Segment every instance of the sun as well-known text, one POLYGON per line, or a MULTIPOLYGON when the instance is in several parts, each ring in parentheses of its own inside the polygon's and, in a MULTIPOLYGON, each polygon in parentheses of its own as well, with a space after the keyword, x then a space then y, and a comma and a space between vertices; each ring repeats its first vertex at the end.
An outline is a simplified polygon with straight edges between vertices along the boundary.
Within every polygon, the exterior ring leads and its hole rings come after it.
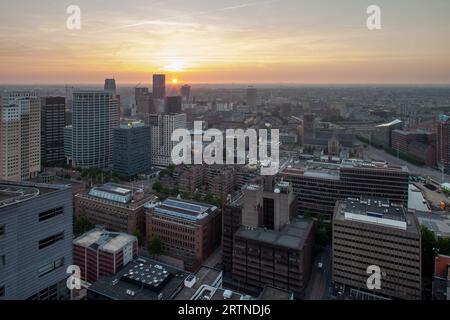
POLYGON ((174 78, 173 80, 172 78, 172 84, 177 84, 178 83, 178 79, 174 78))

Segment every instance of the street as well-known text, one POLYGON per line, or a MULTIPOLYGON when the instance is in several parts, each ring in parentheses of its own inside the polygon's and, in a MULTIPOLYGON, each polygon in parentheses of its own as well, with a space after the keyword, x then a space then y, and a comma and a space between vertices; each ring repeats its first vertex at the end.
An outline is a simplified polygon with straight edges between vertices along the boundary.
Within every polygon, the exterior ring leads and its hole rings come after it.
POLYGON ((319 253, 313 263, 310 281, 309 281, 305 296, 305 300, 329 300, 329 293, 331 282, 331 247, 327 246, 320 254, 319 253), (320 262, 323 264, 321 269, 318 268, 318 263, 320 262))
MULTIPOLYGON (((389 163, 398 165, 407 166, 411 174, 415 174, 432 178, 434 180, 437 182, 442 183, 442 173, 435 169, 428 167, 424 166, 424 167, 417 166, 406 161, 398 158, 388 153, 382 149, 378 149, 372 146, 368 146, 364 151, 364 160, 383 160, 389 163)), ((450 181, 450 176, 445 173, 443 182, 447 182, 450 181)))

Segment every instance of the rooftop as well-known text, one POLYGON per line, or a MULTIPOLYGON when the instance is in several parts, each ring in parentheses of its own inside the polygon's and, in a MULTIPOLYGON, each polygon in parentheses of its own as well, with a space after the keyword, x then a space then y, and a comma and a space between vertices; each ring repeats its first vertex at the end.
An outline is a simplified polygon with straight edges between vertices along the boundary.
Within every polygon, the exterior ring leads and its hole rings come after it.
POLYGON ((111 253, 115 253, 121 250, 126 246, 137 241, 137 238, 131 235, 124 233, 111 232, 100 229, 94 229, 90 231, 79 237, 74 240, 74 244, 77 245, 90 248, 95 250, 99 250, 106 251, 111 253))
POLYGON ((212 205, 191 201, 184 200, 175 198, 169 198, 158 204, 153 204, 155 214, 162 215, 166 215, 184 219, 194 221, 200 220, 205 218, 214 212, 218 209, 217 207, 212 205))
POLYGON ((42 195, 61 190, 65 189, 70 188, 70 186, 64 185, 56 185, 42 184, 27 182, 20 182, 0 181, 0 208, 16 204, 33 199, 42 195))
POLYGON ((261 242, 273 245, 295 249, 302 249, 312 227, 314 221, 304 218, 292 219, 291 223, 284 226, 281 231, 269 230, 262 228, 252 228, 243 226, 236 232, 235 236, 238 237, 261 242))
POLYGON ((193 286, 185 286, 179 293, 174 300, 190 300, 199 289, 201 286, 206 285, 214 287, 221 282, 222 275, 222 271, 212 268, 206 266, 202 266, 194 275, 190 275, 187 280, 193 286))
POLYGON ((372 197, 362 197, 360 198, 348 198, 338 203, 336 212, 335 219, 340 220, 349 220, 363 223, 380 225, 388 227, 406 230, 412 225, 412 219, 411 215, 406 213, 402 204, 392 203, 387 199, 372 197))
POLYGON ((107 297, 114 300, 172 300, 183 285, 185 280, 189 273, 161 263, 161 262, 145 257, 140 257, 130 263, 116 275, 109 277, 102 277, 91 285, 88 290, 107 297))

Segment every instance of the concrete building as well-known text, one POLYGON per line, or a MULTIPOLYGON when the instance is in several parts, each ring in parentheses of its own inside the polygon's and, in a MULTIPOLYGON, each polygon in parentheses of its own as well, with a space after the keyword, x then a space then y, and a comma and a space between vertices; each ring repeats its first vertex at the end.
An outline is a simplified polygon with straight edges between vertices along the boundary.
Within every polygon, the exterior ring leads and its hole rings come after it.
POLYGON ((246 102, 248 106, 252 109, 256 107, 257 103, 257 89, 255 88, 250 87, 246 89, 246 102))
POLYGON ((334 284, 342 285, 349 289, 352 295, 357 295, 356 293, 395 299, 421 300, 421 241, 420 226, 415 214, 407 212, 402 203, 395 203, 383 198, 359 197, 361 198, 350 198, 336 202, 332 225, 332 280, 334 284), (367 271, 369 266, 376 266, 380 268, 381 276, 381 284, 380 289, 369 290, 367 284, 368 275, 367 271))
POLYGON ((30 92, 7 92, 0 95, 0 179, 14 181, 26 180, 36 177, 41 168, 41 103, 36 93, 30 92))
POLYGON ((166 96, 166 76, 163 74, 154 74, 153 77, 153 90, 152 94, 154 99, 164 99, 166 96))
POLYGON ((146 206, 146 233, 147 241, 151 241, 154 237, 158 237, 161 241, 164 254, 177 258, 184 261, 185 270, 193 271, 197 269, 220 244, 221 234, 221 212, 219 208, 207 204, 173 198, 169 198, 162 202, 157 204, 151 204, 146 206))
POLYGON ((386 123, 376 126, 375 130, 371 133, 371 142, 378 145, 385 147, 391 147, 392 145, 392 134, 393 130, 400 129, 404 128, 403 127, 403 122, 400 120, 396 119, 388 123, 386 123))
POLYGON ((147 171, 151 169, 150 154, 150 127, 141 122, 132 122, 113 129, 113 171, 121 175, 131 177, 147 171))
POLYGON ((413 157, 427 165, 432 166, 436 165, 436 135, 435 133, 416 130, 417 131, 393 130, 392 133, 392 148, 402 153, 413 157))
POLYGON ((247 292, 257 297, 267 285, 293 293, 296 298, 302 298, 308 281, 312 262, 312 253, 314 234, 312 228, 313 224, 312 220, 296 218, 296 201, 290 184, 282 181, 275 184, 272 179, 266 177, 260 184, 251 184, 246 186, 242 193, 238 193, 225 205, 223 217, 223 249, 224 281, 226 285, 241 291, 247 292))
POLYGON ((176 143, 171 140, 171 137, 174 130, 182 128, 186 128, 186 114, 180 114, 153 114, 148 116, 146 124, 150 125, 151 131, 151 163, 155 166, 168 166, 172 163, 171 154, 172 150, 176 143))
POLYGON ((109 276, 113 276, 138 256, 138 241, 136 237, 123 233, 110 232, 103 229, 96 228, 73 240, 73 260, 74 264, 80 267, 81 273, 81 279, 90 283, 97 281, 100 277, 109 276))
POLYGON ((144 120, 148 114, 156 113, 156 111, 155 107, 153 103, 152 96, 149 92, 148 88, 135 88, 135 101, 137 119, 144 120))
POLYGON ((72 192, 69 186, 8 182, 0 181, 0 300, 49 299, 66 299, 68 295, 66 284, 66 268, 72 264, 72 192))
POLYGON ((64 163, 65 158, 64 155, 64 135, 66 102, 64 97, 45 97, 41 99, 41 162, 42 166, 52 166, 64 163))
POLYGON ((294 192, 298 198, 298 209, 299 215, 308 212, 316 216, 322 214, 327 218, 331 218, 336 201, 351 197, 370 196, 387 198, 395 202, 401 202, 407 205, 408 199, 408 183, 409 173, 408 168, 389 164, 359 160, 343 160, 337 163, 325 162, 307 161, 296 166, 286 168, 279 174, 284 180, 292 183, 294 192))
POLYGON ((181 95, 184 101, 190 101, 191 93, 191 86, 190 86, 186 84, 182 86, 181 87, 181 95))
POLYGON ((64 152, 65 159, 67 164, 71 164, 72 162, 72 145, 73 129, 72 124, 68 126, 64 127, 63 132, 64 152))
POLYGON ((119 185, 112 183, 107 183, 102 186, 91 188, 88 192, 75 195, 75 216, 84 216, 91 222, 95 224, 101 225, 108 230, 116 232, 123 232, 131 234, 138 229, 143 235, 144 231, 144 204, 150 201, 155 201, 156 197, 139 188, 128 186, 119 185))
POLYGON ((182 97, 180 96, 167 96, 165 99, 165 107, 166 113, 171 114, 177 114, 182 112, 182 97))
POLYGON ((119 114, 118 101, 112 93, 108 91, 77 91, 73 93, 72 144, 72 161, 73 166, 84 168, 110 168, 112 164, 112 151, 113 129, 119 126, 119 114))
POLYGON ((104 88, 104 90, 109 92, 112 93, 115 97, 116 93, 116 89, 117 91, 115 79, 105 79, 104 88))

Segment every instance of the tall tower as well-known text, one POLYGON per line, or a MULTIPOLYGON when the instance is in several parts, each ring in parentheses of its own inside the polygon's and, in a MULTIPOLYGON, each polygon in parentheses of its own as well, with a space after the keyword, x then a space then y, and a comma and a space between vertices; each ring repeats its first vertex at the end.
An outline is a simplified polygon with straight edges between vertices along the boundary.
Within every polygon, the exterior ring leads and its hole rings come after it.
POLYGON ((442 170, 448 171, 450 167, 450 117, 445 115, 441 115, 438 120, 437 127, 437 155, 436 160, 442 170))
POLYGON ((253 109, 256 107, 257 101, 257 89, 252 87, 248 87, 246 91, 246 102, 248 106, 252 109, 253 109))
POLYGON ((64 162, 64 137, 65 117, 66 99, 63 97, 45 97, 41 99, 41 159, 42 165, 55 165, 64 162))
POLYGON ((72 124, 73 128, 72 139, 72 149, 73 165, 78 167, 87 168, 110 168, 112 159, 111 152, 113 137, 113 128, 119 127, 118 101, 113 94, 107 91, 78 91, 73 93, 73 115, 72 124))
POLYGON ((166 95, 166 78, 165 74, 154 74, 153 77, 153 98, 156 99, 164 99, 166 95))
POLYGON ((41 103, 36 93, 32 92, 9 92, 2 95, 0 101, 0 179, 4 180, 17 181, 26 180, 37 176, 40 170, 41 162, 40 138, 41 132, 41 103))
POLYGON ((160 166, 168 166, 172 164, 171 155, 172 150, 176 143, 171 140, 171 137, 174 130, 182 128, 186 128, 186 114, 182 113, 176 114, 157 114, 149 115, 148 122, 151 128, 151 161, 153 165, 160 166))
POLYGON ((115 96, 116 94, 116 84, 115 79, 105 79, 104 90, 110 92, 115 96))

